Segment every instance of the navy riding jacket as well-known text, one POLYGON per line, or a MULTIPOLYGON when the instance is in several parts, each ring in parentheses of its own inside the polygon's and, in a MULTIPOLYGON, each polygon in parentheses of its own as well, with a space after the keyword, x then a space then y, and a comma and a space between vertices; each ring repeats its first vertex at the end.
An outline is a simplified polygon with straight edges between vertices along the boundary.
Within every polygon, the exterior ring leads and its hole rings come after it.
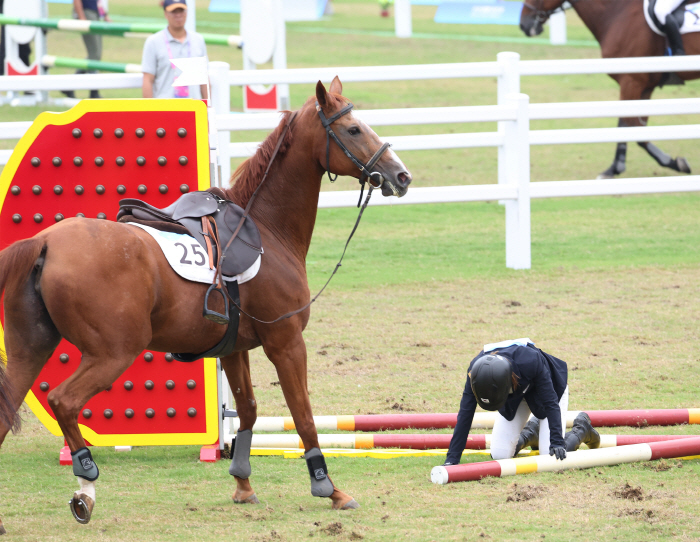
MULTIPOLYGON (((559 402, 567 386, 567 363, 542 351, 530 343, 526 346, 516 345, 489 352, 493 354, 498 353, 511 361, 512 369, 518 380, 517 389, 509 395, 504 406, 497 411, 507 420, 512 421, 520 404, 524 398, 533 415, 539 419, 547 419, 549 423, 551 445, 564 447, 565 443, 562 436, 561 413, 559 402)), ((461 401, 456 424, 446 458, 446 463, 455 464, 459 463, 465 447, 477 405, 477 401, 472 391, 470 377, 468 376, 461 401)), ((470 362, 469 371, 476 360, 484 354, 483 350, 470 362)))

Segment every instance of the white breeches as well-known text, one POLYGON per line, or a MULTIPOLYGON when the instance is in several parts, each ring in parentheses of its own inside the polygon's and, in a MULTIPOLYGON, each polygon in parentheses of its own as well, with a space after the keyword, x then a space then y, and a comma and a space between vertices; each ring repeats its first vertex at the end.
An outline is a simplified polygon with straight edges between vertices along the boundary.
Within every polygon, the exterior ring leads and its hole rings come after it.
POLYGON ((656 16, 662 24, 666 24, 666 19, 667 15, 673 12, 684 0, 657 0, 657 1, 654 7, 654 12, 656 16))
MULTIPOLYGON (((493 428, 491 442, 491 455, 493 459, 508 459, 513 457, 518 441, 521 432, 531 416, 531 410, 524 399, 520 404, 512 421, 508 421, 499 413, 496 417, 493 428)), ((547 418, 540 420, 539 439, 539 450, 541 455, 549 454, 550 440, 550 430, 547 418)), ((569 389, 567 385, 559 403, 562 421, 562 438, 566 428, 569 393, 569 389)))

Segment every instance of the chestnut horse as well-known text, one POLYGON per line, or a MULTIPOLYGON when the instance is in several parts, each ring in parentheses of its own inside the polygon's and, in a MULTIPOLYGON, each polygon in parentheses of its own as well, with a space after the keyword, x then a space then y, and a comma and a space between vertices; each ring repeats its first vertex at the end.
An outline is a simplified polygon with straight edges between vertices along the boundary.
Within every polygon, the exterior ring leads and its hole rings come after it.
MULTIPOLYGON (((82 354, 81 364, 73 374, 48 394, 48 402, 73 454, 86 447, 77 422, 80 411, 90 398, 109 387, 145 349, 163 352, 203 352, 221 341, 226 328, 202 317, 202 302, 208 285, 186 281, 172 271, 156 241, 140 229, 126 224, 95 219, 69 218, 28 239, 19 241, 0 252, 0 294, 4 290, 6 370, 0 362, 0 445, 17 419, 17 409, 62 337, 76 345, 82 354)), ((225 191, 228 198, 244 208, 257 188, 261 186, 250 212, 260 231, 264 252, 258 276, 240 286, 241 318, 235 353, 220 359, 236 401, 241 433, 252 429, 258 413, 250 376, 248 351, 261 346, 276 369, 286 401, 307 453, 319 448, 307 386, 307 351, 302 333, 310 318, 310 308, 270 325, 254 321, 245 314, 268 321, 304 306, 310 299, 305 262, 314 228, 322 177, 327 168, 332 173, 360 178, 360 169, 335 141, 329 141, 321 119, 328 119, 337 138, 355 158, 366 164, 383 145, 372 129, 353 115, 337 76, 328 90, 319 82, 315 93, 296 114, 286 112, 280 124, 261 145, 254 156, 239 167, 232 177, 233 186, 225 191), (270 168, 265 184, 259 185, 268 164, 270 168)), ((382 176, 382 195, 405 195, 412 176, 390 148, 372 168, 382 176)), ((312 495, 331 498, 334 509, 357 508, 358 504, 328 479, 320 450, 316 450, 312 474, 312 495)), ((231 471, 236 477, 235 503, 258 503, 250 483, 249 444, 237 446, 231 471)), ((94 476, 77 476, 81 487, 73 497, 79 522, 89 521, 95 497, 94 476)), ((215 310, 223 311, 223 300, 218 300, 215 310)), ((95 464, 88 462, 88 472, 95 464)))
MULTIPOLYGON (((600 44, 603 58, 617 58, 663 56, 666 50, 666 39, 651 30, 645 19, 642 0, 569 0, 576 12, 600 44)), ((634 73, 609 75, 620 85, 620 100, 633 100, 650 99, 655 88, 664 84, 662 73, 634 73)), ((551 14, 562 8, 563 0, 530 0, 524 3, 521 14, 520 27, 527 36, 538 36, 543 30, 543 24, 551 14)), ((684 157, 672 158, 650 142, 638 142, 661 166, 685 173, 691 173, 688 163, 684 157)), ((627 143, 618 143, 612 165, 597 178, 611 178, 625 171, 627 143)), ((683 36, 685 51, 690 55, 700 54, 700 33, 691 33, 683 36)), ((619 118, 618 126, 643 126, 647 124, 648 117, 619 118)), ((682 72, 677 75, 683 80, 700 79, 700 72, 682 72)))

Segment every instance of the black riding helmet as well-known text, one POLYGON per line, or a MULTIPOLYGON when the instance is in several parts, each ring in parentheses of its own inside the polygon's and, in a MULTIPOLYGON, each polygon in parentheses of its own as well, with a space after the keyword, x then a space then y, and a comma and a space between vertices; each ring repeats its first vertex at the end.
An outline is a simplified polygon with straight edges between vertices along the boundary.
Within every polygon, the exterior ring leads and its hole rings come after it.
POLYGON ((469 373, 472 390, 480 407, 489 411, 495 411, 503 406, 512 390, 512 368, 509 360, 501 355, 486 354, 475 360, 469 373))

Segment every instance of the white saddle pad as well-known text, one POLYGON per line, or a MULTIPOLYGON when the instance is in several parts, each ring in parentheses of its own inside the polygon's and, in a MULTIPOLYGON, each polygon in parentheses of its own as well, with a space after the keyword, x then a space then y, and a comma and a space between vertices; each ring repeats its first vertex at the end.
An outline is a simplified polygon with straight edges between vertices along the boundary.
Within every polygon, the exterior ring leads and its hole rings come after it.
MULTIPOLYGON (((695 32, 700 32, 700 1, 686 6, 686 9, 684 23, 681 29, 681 34, 685 34, 695 32)), ((665 35, 654 23, 649 14, 649 0, 644 0, 644 13, 647 23, 654 32, 660 35, 665 35)))
MULTIPOLYGON (((159 245, 172 269, 183 278, 187 280, 209 284, 213 282, 217 269, 210 269, 208 254, 196 239, 188 235, 160 231, 145 225, 133 223, 126 224, 140 228, 152 236, 159 245)), ((247 270, 238 275, 231 277, 222 276, 224 281, 236 281, 241 284, 251 280, 257 275, 261 264, 262 253, 247 270)))

